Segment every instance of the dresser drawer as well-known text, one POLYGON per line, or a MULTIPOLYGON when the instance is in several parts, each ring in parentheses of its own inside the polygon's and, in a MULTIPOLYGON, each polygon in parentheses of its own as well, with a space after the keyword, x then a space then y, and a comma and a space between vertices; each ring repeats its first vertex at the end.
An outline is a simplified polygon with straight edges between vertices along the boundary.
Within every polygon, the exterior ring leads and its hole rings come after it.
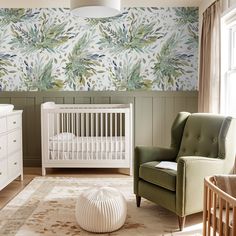
POLYGON ((1 188, 7 180, 8 176, 8 174, 7 169, 8 171, 7 164, 7 160, 6 158, 1 160, 0 161, 0 190, 1 188))
POLYGON ((8 130, 11 130, 16 128, 21 127, 21 115, 17 114, 17 115, 8 116, 7 119, 7 126, 8 130))
POLYGON ((7 153, 7 135, 3 135, 5 136, 0 136, 0 158, 6 157, 7 153))
POLYGON ((1 119, 0 117, 0 133, 6 132, 7 130, 7 121, 6 117, 2 117, 1 119))
POLYGON ((19 152, 17 153, 16 153, 10 156, 8 156, 8 176, 11 178, 15 178, 20 175, 21 165, 21 153, 19 152))
POLYGON ((21 130, 17 130, 8 134, 8 154, 9 154, 21 149, 21 130))

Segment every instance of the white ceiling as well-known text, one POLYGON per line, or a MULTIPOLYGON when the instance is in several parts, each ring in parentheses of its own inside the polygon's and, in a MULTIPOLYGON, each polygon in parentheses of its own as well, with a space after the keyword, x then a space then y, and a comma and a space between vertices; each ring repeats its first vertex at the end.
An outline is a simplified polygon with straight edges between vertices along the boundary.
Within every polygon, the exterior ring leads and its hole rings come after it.
MULTIPOLYGON (((0 8, 39 8, 52 7, 56 7, 69 8, 70 6, 70 0, 0 0, 0 8)), ((203 0, 121 0, 122 2, 122 6, 125 7, 142 7, 140 6, 147 7, 153 7, 170 6, 174 7, 175 6, 199 6, 202 1, 205 1, 203 0)))

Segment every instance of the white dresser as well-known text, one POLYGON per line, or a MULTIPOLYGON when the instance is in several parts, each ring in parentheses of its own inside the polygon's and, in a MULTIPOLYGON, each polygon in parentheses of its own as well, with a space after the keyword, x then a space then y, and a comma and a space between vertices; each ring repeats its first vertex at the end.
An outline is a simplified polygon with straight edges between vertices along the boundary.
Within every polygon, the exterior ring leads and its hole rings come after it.
POLYGON ((0 190, 2 189, 12 181, 20 176, 23 181, 23 172, 22 149, 22 111, 13 111, 9 113, 4 115, 0 115, 0 190))

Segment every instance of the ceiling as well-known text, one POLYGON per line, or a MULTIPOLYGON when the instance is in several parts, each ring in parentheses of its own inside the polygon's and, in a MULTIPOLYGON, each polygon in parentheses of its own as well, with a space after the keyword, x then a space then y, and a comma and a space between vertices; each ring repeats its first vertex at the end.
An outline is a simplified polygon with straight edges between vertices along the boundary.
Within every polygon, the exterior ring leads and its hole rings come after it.
MULTIPOLYGON (((0 8, 37 8, 56 7, 69 8, 70 6, 70 0, 6 0, 0 0, 0 8)), ((169 6, 173 6, 171 7, 177 6, 181 7, 182 6, 199 6, 202 1, 202 0, 121 0, 121 5, 124 7, 152 7, 169 6)))

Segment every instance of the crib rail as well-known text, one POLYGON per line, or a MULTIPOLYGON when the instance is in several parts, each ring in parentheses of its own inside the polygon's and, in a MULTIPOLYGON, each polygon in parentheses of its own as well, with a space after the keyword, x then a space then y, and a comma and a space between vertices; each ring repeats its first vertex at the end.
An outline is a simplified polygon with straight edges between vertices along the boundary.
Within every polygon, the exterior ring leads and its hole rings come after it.
POLYGON ((236 199, 234 198, 217 187, 214 182, 214 177, 207 177, 204 181, 204 200, 203 223, 203 236, 217 235, 234 236, 236 235, 236 199))
POLYGON ((46 167, 96 167, 116 167, 131 168, 132 156, 132 104, 69 104, 57 104, 50 102, 42 104, 41 109, 42 135, 42 158, 43 174, 46 167))

